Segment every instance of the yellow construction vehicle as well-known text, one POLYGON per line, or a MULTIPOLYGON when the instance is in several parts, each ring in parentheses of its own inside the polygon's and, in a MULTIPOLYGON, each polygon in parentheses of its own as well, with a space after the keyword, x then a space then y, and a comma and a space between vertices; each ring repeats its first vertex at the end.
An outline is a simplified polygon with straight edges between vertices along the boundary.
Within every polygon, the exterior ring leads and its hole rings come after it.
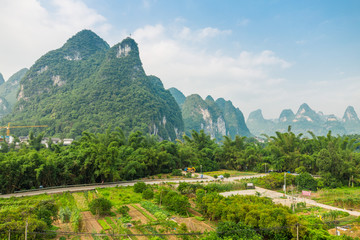
POLYGON ((187 172, 193 173, 197 170, 193 167, 190 167, 183 169, 187 172))
POLYGON ((0 126, 0 129, 6 128, 7 129, 6 132, 6 137, 9 138, 10 134, 10 128, 20 128, 35 127, 48 127, 48 125, 42 125, 26 126, 10 126, 10 121, 7 126, 0 126))

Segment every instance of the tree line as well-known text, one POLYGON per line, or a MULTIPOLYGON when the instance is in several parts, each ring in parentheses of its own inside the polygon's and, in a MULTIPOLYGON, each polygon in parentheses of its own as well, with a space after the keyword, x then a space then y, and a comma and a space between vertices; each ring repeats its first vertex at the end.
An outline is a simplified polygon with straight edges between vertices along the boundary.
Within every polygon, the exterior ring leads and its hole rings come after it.
POLYGON ((88 132, 83 132, 82 137, 69 146, 62 146, 49 143, 48 149, 40 144, 42 136, 30 136, 30 141, 28 145, 22 145, 18 150, 13 146, 1 145, 0 162, 0 193, 9 193, 19 190, 62 185, 96 183, 136 179, 162 173, 169 173, 177 169, 193 166, 198 170, 211 171, 222 169, 231 169, 243 171, 253 171, 262 172, 271 170, 280 172, 284 171, 297 172, 321 175, 322 179, 321 187, 336 187, 345 185, 356 186, 360 184, 360 167, 359 136, 332 136, 330 131, 327 136, 316 136, 310 132, 311 138, 305 137, 301 134, 295 135, 290 129, 284 133, 276 132, 275 136, 267 137, 266 142, 260 142, 252 138, 237 136, 233 139, 225 136, 222 142, 218 143, 203 131, 198 132, 192 131, 190 136, 183 135, 183 139, 173 142, 165 140, 161 141, 155 136, 146 135, 139 131, 135 131, 126 137, 121 129, 117 128, 114 132, 109 130, 104 133, 93 134, 88 132))

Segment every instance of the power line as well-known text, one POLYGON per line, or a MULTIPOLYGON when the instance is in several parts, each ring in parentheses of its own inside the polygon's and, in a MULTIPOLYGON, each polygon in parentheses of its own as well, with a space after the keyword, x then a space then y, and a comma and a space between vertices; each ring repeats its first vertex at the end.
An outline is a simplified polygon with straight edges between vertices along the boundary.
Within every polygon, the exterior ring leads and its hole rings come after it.
MULTIPOLYGON (((27 235, 38 235, 36 234, 45 235, 80 235, 103 236, 119 237, 136 236, 175 236, 184 236, 199 235, 203 235, 208 232, 201 232, 179 233, 160 233, 138 234, 128 233, 124 234, 106 233, 79 232, 67 232, 57 231, 35 232, 31 232, 27 231, 27 235)), ((215 232, 218 234, 223 234, 236 233, 248 231, 254 231, 259 232, 279 230, 287 229, 292 228, 297 229, 301 226, 309 227, 312 226, 320 226, 326 224, 330 225, 331 224, 336 224, 337 227, 340 222, 338 221, 331 221, 327 222, 324 222, 316 224, 306 224, 306 225, 295 223, 297 224, 292 225, 264 228, 247 228, 229 231, 223 232, 215 232)), ((7 229, 9 230, 4 230, 0 231, 1 234, 9 235, 12 233, 17 233, 24 234, 24 230, 13 230, 7 229)), ((354 224, 347 224, 347 226, 354 226, 354 224)))

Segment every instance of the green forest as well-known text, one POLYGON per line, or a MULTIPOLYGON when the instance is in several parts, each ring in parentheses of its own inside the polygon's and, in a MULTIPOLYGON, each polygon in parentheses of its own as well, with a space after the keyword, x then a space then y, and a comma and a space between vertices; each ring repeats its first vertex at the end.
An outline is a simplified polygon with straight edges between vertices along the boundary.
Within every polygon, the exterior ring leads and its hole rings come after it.
POLYGON ((218 143, 203 131, 198 132, 192 131, 191 136, 184 135, 182 140, 174 142, 165 140, 161 141, 155 136, 146 135, 139 131, 134 131, 127 138, 119 127, 115 132, 109 129, 104 133, 92 134, 84 131, 82 137, 69 146, 65 146, 52 144, 50 139, 48 148, 41 144, 42 135, 35 136, 31 133, 29 144, 23 144, 19 149, 15 149, 15 143, 9 146, 5 143, 1 144, 0 163, 0 193, 11 193, 18 190, 64 185, 109 182, 136 179, 162 173, 170 173, 174 170, 191 166, 199 170, 201 166, 203 172, 224 169, 261 172, 269 171, 306 173, 322 176, 312 188, 351 186, 360 186, 360 169, 359 136, 332 136, 330 131, 327 136, 316 136, 312 134, 312 138, 305 138, 290 131, 283 133, 277 132, 275 136, 268 137, 266 142, 262 143, 252 138, 236 136, 234 140, 226 136, 222 142, 218 143))

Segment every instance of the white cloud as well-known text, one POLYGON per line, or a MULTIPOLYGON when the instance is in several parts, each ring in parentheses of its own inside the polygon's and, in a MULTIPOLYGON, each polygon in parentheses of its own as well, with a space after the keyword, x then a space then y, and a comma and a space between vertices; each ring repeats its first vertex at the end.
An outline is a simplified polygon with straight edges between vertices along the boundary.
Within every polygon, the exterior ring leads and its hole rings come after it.
POLYGON ((294 42, 299 45, 303 45, 306 44, 306 40, 298 40, 294 42))
POLYGON ((189 27, 183 26, 180 30, 176 29, 172 29, 174 35, 178 38, 182 40, 198 42, 202 42, 206 40, 215 38, 221 36, 226 36, 231 34, 233 32, 230 30, 220 30, 216 28, 208 27, 201 29, 195 30, 191 30, 189 27))
POLYGON ((250 20, 248 19, 241 19, 243 20, 239 20, 237 23, 238 26, 247 26, 250 22, 250 20))
POLYGON ((235 52, 231 55, 224 54, 222 50, 225 46, 215 44, 216 48, 210 47, 197 40, 200 39, 212 39, 229 35, 231 33, 226 30, 222 30, 209 27, 195 30, 185 26, 174 29, 159 24, 154 26, 146 26, 136 30, 133 36, 139 45, 142 62, 147 74, 152 74, 160 77, 166 88, 176 87, 186 95, 198 93, 203 97, 211 95, 215 98, 222 97, 231 100, 239 107, 243 110, 246 104, 250 109, 245 109, 249 111, 254 110, 253 106, 258 102, 265 101, 269 102, 269 97, 282 95, 283 89, 280 85, 287 80, 281 77, 271 76, 275 72, 280 71, 291 66, 289 62, 279 57, 273 52, 269 50, 265 50, 255 53, 256 52, 243 51, 235 52), (253 101, 251 107, 246 101, 253 101))
POLYGON ((1 4, 0 13, 0 28, 1 32, 0 45, 0 51, 6 59, 0 57, 0 71, 6 79, 14 73, 24 67, 30 67, 36 59, 50 50, 58 48, 71 36, 82 29, 91 29, 95 31, 99 34, 105 34, 110 30, 111 26, 102 15, 98 14, 95 10, 88 7, 83 1, 77 0, 52 0, 47 2, 50 7, 45 8, 42 1, 36 0, 3 0, 1 4))

